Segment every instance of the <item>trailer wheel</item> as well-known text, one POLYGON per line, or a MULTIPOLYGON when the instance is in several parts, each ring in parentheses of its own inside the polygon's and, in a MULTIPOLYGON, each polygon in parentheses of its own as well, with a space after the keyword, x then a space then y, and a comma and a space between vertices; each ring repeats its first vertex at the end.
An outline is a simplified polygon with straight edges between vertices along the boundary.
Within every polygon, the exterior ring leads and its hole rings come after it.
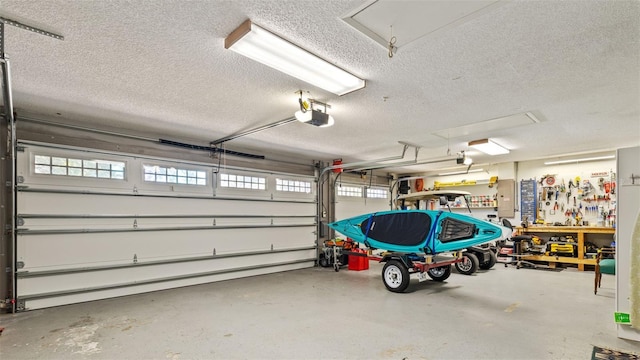
POLYGON ((492 268, 497 262, 497 258, 496 254, 492 251, 490 251, 490 259, 486 262, 479 265, 480 269, 487 270, 492 268))
POLYGON ((455 266, 458 272, 465 275, 470 275, 476 272, 478 268, 479 264, 479 260, 475 254, 466 251, 463 255, 463 261, 455 263, 455 266))
POLYGON ((409 284, 410 276, 409 272, 405 265, 401 261, 397 260, 389 260, 383 268, 382 273, 382 278, 385 286, 389 291, 394 292, 400 293, 405 291, 409 284))
POLYGON ((440 267, 428 269, 427 273, 432 280, 436 281, 443 281, 445 280, 450 276, 451 272, 451 266, 449 265, 448 265, 440 267))

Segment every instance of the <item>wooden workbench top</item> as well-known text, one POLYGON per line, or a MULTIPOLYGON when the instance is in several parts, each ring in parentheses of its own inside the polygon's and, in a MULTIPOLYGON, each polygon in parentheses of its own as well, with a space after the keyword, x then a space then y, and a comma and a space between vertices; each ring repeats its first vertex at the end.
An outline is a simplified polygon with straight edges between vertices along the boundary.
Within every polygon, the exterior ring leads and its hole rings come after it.
POLYGON ((610 234, 615 234, 615 228, 607 227, 583 226, 551 226, 533 225, 526 228, 518 227, 517 230, 522 233, 533 232, 547 232, 570 233, 587 233, 610 234))

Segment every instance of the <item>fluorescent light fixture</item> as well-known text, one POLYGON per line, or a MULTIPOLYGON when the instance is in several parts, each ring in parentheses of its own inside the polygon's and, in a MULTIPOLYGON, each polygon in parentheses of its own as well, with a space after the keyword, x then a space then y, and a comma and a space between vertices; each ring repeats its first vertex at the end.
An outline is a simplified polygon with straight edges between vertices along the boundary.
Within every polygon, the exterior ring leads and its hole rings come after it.
POLYGON ((526 112, 507 116, 486 120, 447 129, 442 129, 432 133, 432 135, 438 136, 445 140, 465 136, 471 136, 478 133, 490 133, 515 128, 521 126, 537 124, 542 122, 543 118, 539 118, 531 112, 526 112))
POLYGON ((489 155, 493 155, 508 154, 509 150, 496 143, 489 139, 480 139, 482 140, 477 140, 469 142, 467 146, 473 147, 489 155))
POLYGON ((615 155, 607 155, 609 156, 604 156, 585 158, 576 159, 564 160, 552 161, 544 162, 544 165, 548 165, 565 164, 572 163, 585 162, 602 160, 613 159, 615 158, 615 155))
POLYGON ((322 112, 314 109, 315 110, 307 110, 306 112, 298 111, 295 112, 295 117, 298 121, 320 127, 328 127, 334 125, 335 121, 332 116, 322 112))
POLYGON ((225 39, 225 47, 249 58, 313 85, 338 95, 342 95, 365 87, 365 81, 326 61, 288 41, 264 29, 247 19, 225 39))
POLYGON ((439 173, 438 176, 457 175, 463 174, 481 172, 485 170, 481 169, 475 169, 467 171, 465 170, 455 171, 453 172, 439 173))

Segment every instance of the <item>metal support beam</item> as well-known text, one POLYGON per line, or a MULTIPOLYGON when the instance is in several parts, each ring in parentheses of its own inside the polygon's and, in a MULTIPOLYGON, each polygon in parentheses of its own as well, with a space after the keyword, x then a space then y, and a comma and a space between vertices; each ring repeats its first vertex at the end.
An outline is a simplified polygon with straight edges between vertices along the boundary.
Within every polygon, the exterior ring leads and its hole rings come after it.
POLYGON ((287 124, 292 122, 297 121, 295 117, 292 117, 285 119, 269 124, 264 125, 259 127, 231 135, 212 141, 209 145, 215 146, 234 139, 255 133, 261 131, 287 124))
POLYGON ((15 20, 3 17, 0 17, 0 23, 4 24, 11 25, 18 28, 36 33, 42 35, 54 38, 58 40, 64 40, 64 36, 45 30, 32 26, 25 24, 15 20))
POLYGON ((5 55, 4 50, 4 22, 0 22, 0 58, 3 59, 4 59, 5 55))
MULTIPOLYGON (((3 231, 0 246, 0 271, 4 272, 0 279, 0 308, 10 309, 14 314, 16 309, 14 300, 16 292, 15 266, 16 236, 16 218, 15 214, 16 204, 16 132, 11 85, 10 62, 2 50, 0 64, 2 75, 2 89, 4 105, 3 114, 6 121, 2 127, 1 137, 6 143, 2 144, 0 152, 2 156, 2 172, 1 183, 6 185, 2 192, 7 196, 2 196, 1 205, 3 210, 2 225, 3 231)), ((2 27, 2 37, 4 37, 4 27, 2 27)))

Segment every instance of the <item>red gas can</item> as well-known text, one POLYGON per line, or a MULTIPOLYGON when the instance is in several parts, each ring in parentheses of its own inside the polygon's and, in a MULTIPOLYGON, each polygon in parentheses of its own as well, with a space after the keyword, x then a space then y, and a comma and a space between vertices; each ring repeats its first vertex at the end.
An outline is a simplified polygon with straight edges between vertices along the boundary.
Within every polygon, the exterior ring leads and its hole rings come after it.
POLYGON ((365 249, 352 249, 351 252, 358 254, 350 254, 348 261, 348 269, 358 271, 365 270, 369 269, 369 260, 365 249))

